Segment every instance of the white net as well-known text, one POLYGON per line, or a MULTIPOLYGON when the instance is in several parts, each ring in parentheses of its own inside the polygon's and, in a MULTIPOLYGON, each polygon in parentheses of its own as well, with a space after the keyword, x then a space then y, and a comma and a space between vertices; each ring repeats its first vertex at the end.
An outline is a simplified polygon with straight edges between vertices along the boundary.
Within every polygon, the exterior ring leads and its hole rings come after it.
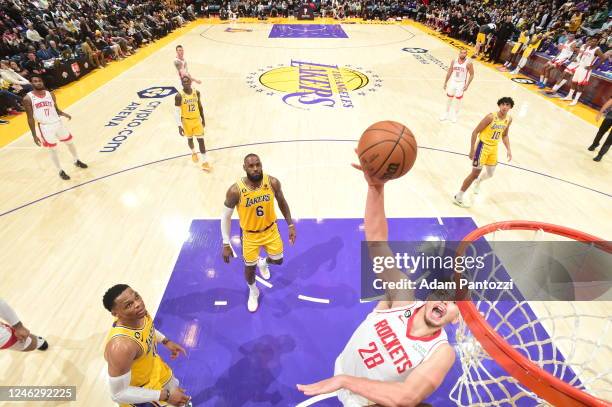
MULTIPOLYGON (((547 372, 581 390, 604 400, 612 401, 612 301, 527 301, 519 297, 490 298, 477 291, 472 291, 469 296, 479 312, 493 329, 512 347, 547 372)), ((466 324, 462 321, 456 331, 456 351, 462 367, 462 373, 449 395, 456 404, 462 406, 539 406, 548 404, 506 372, 490 357, 470 331, 466 324)), ((503 279, 502 275, 506 272, 513 278, 521 274, 522 278, 521 293, 540 286, 544 277, 549 286, 557 287, 548 276, 541 276, 539 270, 550 270, 550 253, 539 253, 540 245, 529 245, 529 241, 573 241, 566 238, 541 231, 504 231, 489 234, 485 236, 498 267, 488 270, 486 278, 493 281, 503 279), (527 243, 513 254, 501 249, 495 242, 519 241, 527 243), (504 273, 499 274, 499 267, 503 267, 504 273), (534 285, 527 283, 539 279, 534 285)), ((592 271, 594 262, 592 258, 595 249, 592 245, 576 243, 575 251, 567 251, 554 258, 562 265, 577 265, 572 272, 588 269, 592 271)), ((600 298, 608 298, 609 292, 602 292, 600 298)), ((566 271, 568 267, 557 267, 566 271)))

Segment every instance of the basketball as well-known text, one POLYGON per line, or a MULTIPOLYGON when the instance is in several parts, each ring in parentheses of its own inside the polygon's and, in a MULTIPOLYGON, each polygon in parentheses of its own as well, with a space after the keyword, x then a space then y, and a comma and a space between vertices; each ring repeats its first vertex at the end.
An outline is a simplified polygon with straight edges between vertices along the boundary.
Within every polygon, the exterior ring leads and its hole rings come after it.
POLYGON ((363 133, 358 143, 357 152, 362 168, 369 176, 384 180, 389 180, 399 178, 408 172, 413 166, 416 160, 417 154, 417 144, 414 136, 410 130, 405 126, 397 122, 391 121, 382 121, 371 125, 363 133))

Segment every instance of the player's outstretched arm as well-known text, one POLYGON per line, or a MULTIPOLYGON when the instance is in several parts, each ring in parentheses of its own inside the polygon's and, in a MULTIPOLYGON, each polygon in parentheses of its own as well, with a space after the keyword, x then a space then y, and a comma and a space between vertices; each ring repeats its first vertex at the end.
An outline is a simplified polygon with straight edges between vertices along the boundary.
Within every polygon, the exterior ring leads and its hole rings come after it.
POLYGON ((377 404, 392 407, 415 407, 425 399, 437 389, 452 366, 455 359, 455 353, 450 345, 444 344, 437 349, 432 356, 416 368, 404 382, 386 382, 345 375, 338 375, 319 382, 307 385, 297 385, 298 390, 309 396, 334 392, 340 389, 345 389, 357 394, 377 404))
POLYGON ((29 95, 26 95, 23 99, 23 105, 26 112, 28 125, 30 129, 33 139, 36 145, 40 146, 40 141, 36 135, 36 131, 35 126, 36 126, 33 114, 33 108, 31 99, 29 95))
POLYGON ((512 118, 509 118, 509 122, 507 127, 506 128, 502 137, 502 141, 507 151, 507 155, 508 161, 511 161, 512 157, 509 138, 509 129, 512 122, 512 118))
POLYGON ((67 118, 69 120, 71 120, 71 115, 62 111, 59 107, 57 103, 55 95, 53 92, 49 92, 51 95, 54 102, 55 107, 57 112, 59 116, 63 116, 67 118))
POLYGON ((182 113, 181 111, 182 97, 180 93, 176 93, 175 98, 175 120, 178 127, 179 132, 180 136, 184 136, 184 130, 182 126, 182 121, 181 119, 182 113))
POLYGON ((205 120, 201 98, 201 94, 200 92, 196 90, 196 91, 198 98, 198 107, 201 119, 202 119, 202 124, 205 128, 205 120))
POLYGON ((442 88, 446 89, 447 85, 448 82, 452 74, 454 65, 454 59, 453 59, 447 71, 447 73, 445 78, 444 87, 442 88))
POLYGON ((467 68, 469 75, 469 77, 465 86, 464 90, 467 90, 474 78, 474 72, 473 63, 470 61, 468 61, 467 68))
POLYGON ((296 236, 296 231, 295 226, 291 217, 291 214, 289 206, 283 194, 280 181, 276 178, 270 176, 270 182, 276 199, 278 203, 279 208, 285 219, 288 225, 289 231, 289 239, 292 244, 295 242, 296 236))
POLYGON ((230 242, 231 221, 231 217, 235 207, 239 203, 240 194, 237 185, 233 184, 227 191, 223 211, 220 222, 223 245, 222 255, 225 263, 229 263, 231 257, 233 257, 233 251, 230 242))
MULTIPOLYGON (((384 195, 384 185, 386 181, 370 177, 362 168, 360 165, 353 164, 353 167, 362 172, 368 185, 364 223, 365 235, 368 247, 368 255, 375 261, 377 259, 394 258, 395 256, 388 244, 388 225, 385 212, 384 195)), ((388 309, 403 305, 414 300, 414 294, 409 290, 386 290, 385 299, 380 301, 376 308, 379 309, 388 309)), ((383 269, 377 276, 385 282, 391 282, 396 283, 407 278, 402 272, 395 267, 386 267, 382 261, 383 269)))

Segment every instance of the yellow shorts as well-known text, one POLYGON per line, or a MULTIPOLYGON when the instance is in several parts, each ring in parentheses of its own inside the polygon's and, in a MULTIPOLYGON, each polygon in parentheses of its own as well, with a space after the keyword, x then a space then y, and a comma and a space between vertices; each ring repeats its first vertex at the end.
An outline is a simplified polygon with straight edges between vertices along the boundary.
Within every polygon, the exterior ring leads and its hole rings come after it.
POLYGON ((527 46, 527 47, 523 53, 523 58, 529 58, 531 54, 535 51, 535 48, 531 46, 527 46))
POLYGON ((512 54, 515 54, 520 51, 524 44, 520 42, 516 42, 513 47, 511 51, 512 54))
POLYGON ((476 168, 481 168, 485 165, 489 166, 493 166, 497 165, 498 161, 498 145, 493 145, 485 144, 481 141, 478 141, 475 152, 472 165, 476 168))
POLYGON ((259 258, 260 248, 263 247, 267 254, 273 259, 278 259, 282 258, 283 252, 283 243, 276 223, 269 229, 259 233, 255 233, 244 231, 242 233, 242 245, 244 261, 246 265, 252 265, 256 264, 259 258))
POLYGON ((182 119, 182 125, 184 132, 184 137, 200 137, 204 136, 205 131, 201 121, 198 117, 194 119, 182 119))
POLYGON ((482 33, 478 33, 476 41, 478 43, 485 43, 486 41, 486 34, 482 33))

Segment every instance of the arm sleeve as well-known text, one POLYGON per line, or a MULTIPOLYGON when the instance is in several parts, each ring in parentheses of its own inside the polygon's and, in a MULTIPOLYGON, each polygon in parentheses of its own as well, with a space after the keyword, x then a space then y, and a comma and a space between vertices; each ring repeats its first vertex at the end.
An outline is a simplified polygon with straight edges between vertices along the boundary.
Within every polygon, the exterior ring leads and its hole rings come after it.
POLYGON ((121 376, 115 377, 109 376, 109 382, 111 393, 111 397, 114 402, 122 404, 135 404, 159 401, 161 395, 161 391, 148 389, 140 387, 130 386, 131 372, 129 372, 121 376))
POLYGON ((182 126, 181 115, 181 107, 177 106, 175 106, 175 118, 176 124, 180 127, 182 126))
POLYGON ((155 334, 156 340, 156 342, 161 343, 165 338, 166 340, 166 336, 156 329, 155 331, 156 335, 155 334))
POLYGON ((0 319, 2 319, 7 322, 12 326, 16 325, 21 321, 15 312, 4 300, 0 298, 0 319))
POLYGON ((221 231, 223 242, 223 244, 230 244, 231 217, 233 212, 233 208, 229 208, 224 206, 223 212, 221 216, 221 231))

